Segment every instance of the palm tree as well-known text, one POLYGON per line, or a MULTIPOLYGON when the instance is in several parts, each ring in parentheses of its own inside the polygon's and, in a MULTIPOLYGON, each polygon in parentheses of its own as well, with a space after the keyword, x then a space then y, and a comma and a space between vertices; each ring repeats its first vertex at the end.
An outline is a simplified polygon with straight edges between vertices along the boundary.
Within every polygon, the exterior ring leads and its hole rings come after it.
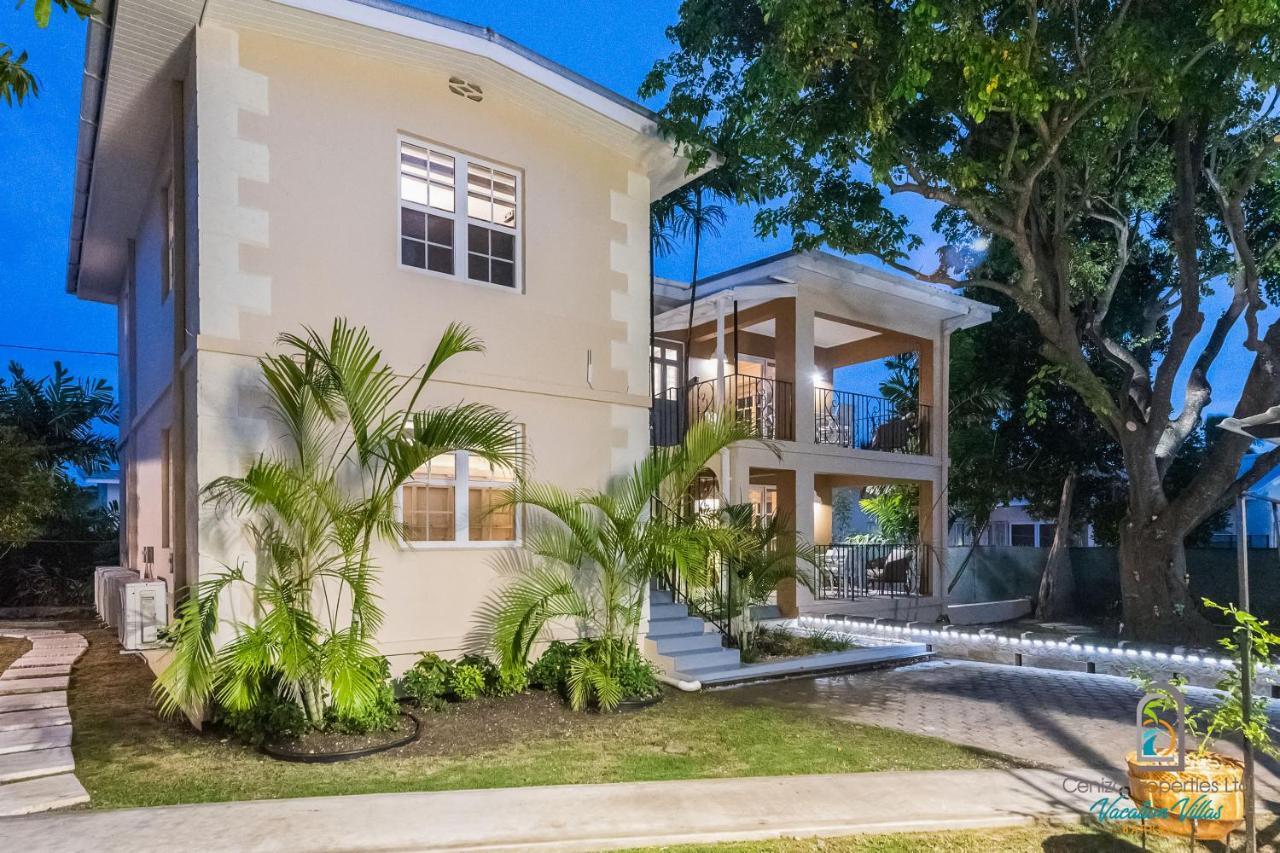
POLYGON ((171 631, 175 639, 174 659, 155 684, 162 710, 199 712, 211 698, 230 712, 255 709, 268 692, 299 705, 310 725, 321 726, 327 709, 353 716, 374 703, 384 683, 383 666, 371 645, 382 620, 371 548, 375 540, 394 540, 403 533, 395 512, 396 493, 413 472, 440 454, 462 450, 496 464, 515 466, 520 459, 515 426, 507 414, 487 406, 466 404, 416 411, 425 386, 442 365, 457 355, 484 351, 482 345, 465 326, 450 325, 443 334, 430 360, 406 377, 398 376, 372 344, 366 331, 338 319, 327 338, 308 328, 303 335, 283 334, 279 339, 286 352, 259 358, 271 415, 283 428, 284 446, 255 460, 243 475, 219 478, 205 487, 205 499, 220 510, 247 516, 246 528, 258 555, 257 572, 251 580, 240 565, 198 584, 179 606, 171 631), (233 638, 220 649, 214 647, 222 592, 236 583, 250 585, 254 596, 253 622, 235 621, 233 638))
POLYGON ((29 377, 18 362, 9 363, 9 379, 0 378, 0 421, 38 449, 35 461, 46 470, 59 470, 65 465, 74 465, 89 475, 103 469, 116 461, 116 441, 111 437, 97 432, 97 424, 118 425, 118 409, 111 386, 103 379, 75 380, 60 362, 55 361, 52 376, 36 379, 29 377))
POLYGON ((712 584, 722 601, 716 603, 720 611, 730 615, 730 632, 740 648, 745 650, 753 647, 756 634, 756 623, 752 612, 755 607, 765 604, 781 583, 791 581, 799 583, 811 592, 814 588, 813 570, 818 560, 814 547, 796 536, 789 519, 780 513, 762 517, 756 513, 754 504, 727 505, 721 512, 723 524, 737 533, 737 551, 725 556, 720 570, 730 573, 727 584, 712 584))
POLYGON ((684 369, 687 377, 692 346, 692 330, 700 268, 700 256, 703 238, 718 236, 727 220, 727 213, 722 205, 715 203, 717 199, 735 204, 761 202, 760 181, 738 152, 737 141, 741 135, 736 124, 727 120, 717 129, 712 147, 722 163, 651 204, 651 253, 660 256, 672 254, 684 239, 692 237, 692 266, 684 369))
POLYGON ((738 552, 738 533, 722 525, 696 524, 674 512, 654 511, 655 498, 659 507, 679 507, 690 484, 709 461, 732 443, 752 437, 749 427, 729 417, 708 419, 691 426, 681 446, 655 448, 627 474, 613 479, 603 491, 570 492, 549 484, 519 482, 509 500, 541 510, 545 516, 530 523, 524 551, 509 552, 501 569, 513 578, 488 606, 494 644, 506 671, 524 671, 532 648, 553 621, 574 621, 588 642, 571 663, 568 683, 571 705, 578 710, 594 702, 603 710, 613 709, 623 697, 619 671, 639 659, 638 636, 646 590, 652 580, 672 572, 701 584, 717 551, 738 552))

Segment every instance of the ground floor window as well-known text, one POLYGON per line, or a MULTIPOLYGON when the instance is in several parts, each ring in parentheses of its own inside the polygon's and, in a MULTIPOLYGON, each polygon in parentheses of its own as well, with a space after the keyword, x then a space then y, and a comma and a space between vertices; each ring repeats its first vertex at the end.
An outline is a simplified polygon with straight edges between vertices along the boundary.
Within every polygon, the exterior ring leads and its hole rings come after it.
POLYGON ((1010 543, 1013 546, 1030 547, 1036 547, 1036 524, 1030 524, 1016 523, 1010 525, 1010 543))
POLYGON ((490 463, 464 450, 435 457, 417 471, 401 490, 399 510, 405 540, 408 544, 424 546, 453 543, 506 545, 518 542, 520 534, 520 515, 517 507, 504 502, 515 481, 515 473, 511 468, 490 463))

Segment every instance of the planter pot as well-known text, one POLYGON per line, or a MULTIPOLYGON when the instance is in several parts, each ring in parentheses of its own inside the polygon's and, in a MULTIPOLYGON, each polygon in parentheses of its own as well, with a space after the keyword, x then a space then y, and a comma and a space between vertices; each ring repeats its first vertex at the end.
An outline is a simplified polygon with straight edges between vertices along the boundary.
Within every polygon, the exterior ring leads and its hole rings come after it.
POLYGON ((1135 804, 1150 807, 1160 815, 1147 820, 1147 824, 1158 831, 1174 835, 1221 841, 1242 825, 1244 820, 1243 767, 1241 762, 1218 753, 1187 753, 1184 770, 1147 768, 1136 763, 1136 753, 1132 752, 1127 755, 1130 797, 1135 804))
POLYGON ((386 742, 354 750, 323 753, 294 751, 285 747, 263 744, 260 751, 277 760, 301 763, 312 763, 319 764, 343 762, 375 754, 406 745, 418 739, 421 728, 421 721, 413 714, 401 710, 400 716, 412 721, 412 729, 409 734, 398 736, 386 742))

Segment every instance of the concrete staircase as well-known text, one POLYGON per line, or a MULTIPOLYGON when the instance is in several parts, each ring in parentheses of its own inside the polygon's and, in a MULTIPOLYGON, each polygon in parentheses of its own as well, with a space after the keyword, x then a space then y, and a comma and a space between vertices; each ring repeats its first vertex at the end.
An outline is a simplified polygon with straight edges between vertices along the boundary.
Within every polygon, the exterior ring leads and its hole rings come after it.
MULTIPOLYGON (((668 675, 684 681, 699 682, 703 687, 720 686, 778 678, 851 672, 917 662, 932 656, 924 644, 904 642, 881 643, 874 646, 754 664, 743 664, 738 650, 724 647, 721 634, 713 625, 690 613, 686 605, 675 601, 668 590, 650 590, 650 620, 645 642, 645 650, 649 658, 668 675)), ((777 609, 761 608, 756 617, 770 618, 777 609)))
POLYGON ((669 590, 651 590, 649 628, 645 644, 649 657, 668 674, 688 680, 699 680, 741 668, 739 650, 723 648, 721 634, 714 626, 691 614, 685 604, 675 602, 669 590))

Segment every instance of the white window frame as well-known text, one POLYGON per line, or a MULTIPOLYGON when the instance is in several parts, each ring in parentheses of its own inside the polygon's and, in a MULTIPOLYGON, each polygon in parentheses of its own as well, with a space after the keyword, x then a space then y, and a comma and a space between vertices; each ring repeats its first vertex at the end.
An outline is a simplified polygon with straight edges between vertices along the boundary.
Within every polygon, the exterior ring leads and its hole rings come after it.
MULTIPOLYGON (((415 485, 450 487, 454 488, 454 539, 450 541, 438 541, 401 539, 401 547, 407 550, 458 550, 481 549, 488 550, 520 548, 523 544, 523 507, 517 503, 514 509, 515 539, 470 541, 470 491, 473 486, 471 482, 468 451, 453 451, 455 474, 452 478, 431 476, 425 477, 412 476, 396 490, 395 509, 397 523, 404 524, 403 491, 406 486, 415 485)), ((512 484, 508 481, 477 480, 474 487, 493 489, 509 488, 512 484)))
POLYGON ((512 294, 524 294, 523 257, 524 186, 524 171, 511 165, 481 158, 421 137, 402 133, 397 135, 395 153, 396 204, 395 209, 395 254, 397 266, 403 270, 512 294), (491 230, 495 227, 511 231, 514 239, 513 266, 513 283, 511 287, 468 278, 469 253, 468 227, 473 221, 468 213, 467 196, 468 167, 472 164, 514 175, 516 190, 515 195, 516 223, 513 229, 487 221, 476 220, 474 224, 491 230), (402 176, 401 151, 403 142, 454 157, 454 210, 451 214, 404 199, 401 193, 402 176), (453 220, 453 272, 449 273, 403 264, 401 241, 401 207, 406 207, 453 220))

